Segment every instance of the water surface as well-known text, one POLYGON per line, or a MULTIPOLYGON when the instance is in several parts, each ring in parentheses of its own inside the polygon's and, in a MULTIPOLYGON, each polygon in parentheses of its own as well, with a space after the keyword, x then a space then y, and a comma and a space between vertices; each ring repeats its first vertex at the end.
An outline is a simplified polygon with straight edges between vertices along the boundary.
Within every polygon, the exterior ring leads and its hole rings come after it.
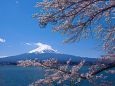
MULTIPOLYGON (((33 82, 42 78, 44 78, 44 74, 45 72, 41 69, 37 69, 37 67, 29 67, 25 68, 21 66, 7 65, 3 66, 0 66, 0 86, 27 86, 33 82)), ((110 77, 105 79, 107 80, 105 81, 110 81, 114 82, 115 80, 115 74, 108 74, 104 72, 102 73, 105 75, 110 77)), ((83 82, 78 85, 81 86, 95 86, 91 84, 86 81, 88 80, 84 80, 83 82)), ((87 71, 88 66, 84 66, 81 71, 82 72, 87 71)), ((98 84, 100 81, 101 80, 97 80, 98 84)), ((67 85, 69 86, 69 84, 67 85)))

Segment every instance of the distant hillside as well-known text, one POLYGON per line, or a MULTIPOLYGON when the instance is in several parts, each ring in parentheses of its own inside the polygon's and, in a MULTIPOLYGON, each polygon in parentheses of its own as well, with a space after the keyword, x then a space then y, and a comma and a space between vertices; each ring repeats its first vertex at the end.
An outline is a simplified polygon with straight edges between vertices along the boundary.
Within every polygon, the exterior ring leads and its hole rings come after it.
POLYGON ((95 58, 91 58, 76 56, 71 55, 56 53, 26 53, 24 54, 13 56, 8 57, 4 58, 0 58, 0 64, 4 64, 2 63, 6 64, 10 63, 14 64, 18 62, 16 61, 23 60, 27 60, 31 59, 32 60, 36 58, 38 58, 40 60, 44 60, 52 58, 55 58, 57 60, 59 61, 57 62, 64 63, 71 58, 71 63, 75 63, 74 64, 79 62, 84 59, 85 59, 87 64, 92 64, 96 62, 98 60, 95 58))
POLYGON ((0 58, 0 64, 17 64, 17 61, 24 60, 31 60, 29 59, 34 60, 36 58, 38 58, 38 60, 44 60, 52 58, 56 59, 59 63, 64 63, 71 58, 71 64, 76 64, 80 62, 81 60, 85 59, 86 60, 86 64, 93 64, 98 60, 95 58, 91 58, 76 56, 66 54, 62 54, 58 52, 58 51, 54 49, 50 46, 45 44, 39 43, 36 44, 39 46, 39 47, 35 49, 30 51, 27 53, 26 53, 19 55, 6 57, 4 58, 0 58))

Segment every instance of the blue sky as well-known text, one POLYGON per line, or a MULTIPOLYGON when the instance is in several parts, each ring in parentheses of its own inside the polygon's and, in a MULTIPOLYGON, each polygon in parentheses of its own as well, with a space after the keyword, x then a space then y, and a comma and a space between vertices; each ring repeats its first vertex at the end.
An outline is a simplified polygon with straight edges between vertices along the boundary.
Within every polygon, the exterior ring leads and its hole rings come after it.
POLYGON ((33 45, 29 45, 25 43, 32 43, 30 44, 41 42, 39 43, 43 43, 52 46, 52 48, 57 50, 62 53, 74 55, 79 56, 94 57, 98 57, 103 53, 100 49, 96 49, 97 45, 98 42, 94 39, 85 40, 78 43, 79 44, 75 43, 62 44, 64 39, 67 37, 59 33, 53 33, 51 30, 51 25, 49 25, 45 28, 47 29, 41 29, 37 23, 32 17, 31 17, 35 10, 34 8, 35 2, 38 0, 2 0, 0 3, 0 40, 0 57, 5 56, 9 56, 16 55, 28 52, 38 47, 39 46, 33 45))

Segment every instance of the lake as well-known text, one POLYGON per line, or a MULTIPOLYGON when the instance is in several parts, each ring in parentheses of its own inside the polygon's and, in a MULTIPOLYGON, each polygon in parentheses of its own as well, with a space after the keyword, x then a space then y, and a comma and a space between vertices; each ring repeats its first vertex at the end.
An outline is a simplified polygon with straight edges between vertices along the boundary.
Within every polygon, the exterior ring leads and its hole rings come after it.
MULTIPOLYGON (((35 67, 29 67, 25 68, 20 66, 10 65, 3 65, 5 66, 0 66, 0 86, 27 86, 33 82, 42 78, 44 78, 44 73, 45 73, 42 69, 38 69, 35 67)), ((108 74, 104 72, 102 73, 105 74, 107 76, 109 76, 109 78, 104 79, 107 81, 111 81, 115 83, 115 74, 108 74)), ((81 86, 95 86, 93 85, 87 82, 89 81, 85 80, 83 82, 78 85, 81 86)), ((87 67, 88 66, 84 66, 81 70, 81 72, 86 71, 87 67)), ((97 82, 100 82, 100 80, 97 80, 97 82)), ((61 85, 60 85, 58 86, 63 86, 61 85)), ((43 84, 42 86, 44 86, 43 84)))

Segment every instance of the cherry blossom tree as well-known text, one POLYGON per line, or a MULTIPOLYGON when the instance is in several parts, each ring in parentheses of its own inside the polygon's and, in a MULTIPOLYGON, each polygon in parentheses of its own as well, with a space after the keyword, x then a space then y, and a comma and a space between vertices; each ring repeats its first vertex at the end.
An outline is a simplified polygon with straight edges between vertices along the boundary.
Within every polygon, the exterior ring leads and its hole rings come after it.
MULTIPOLYGON (((67 35, 69 38, 64 41, 64 43, 73 42, 77 42, 88 38, 91 36, 93 36, 99 40, 101 40, 104 51, 105 49, 106 55, 102 55, 103 58, 101 60, 107 64, 100 63, 99 61, 96 65, 92 65, 89 69, 89 72, 80 74, 78 71, 81 69, 85 62, 85 60, 82 61, 77 65, 72 66, 69 70, 70 59, 69 61, 67 61, 66 65, 59 65, 57 61, 55 59, 51 58, 50 60, 42 61, 33 60, 19 61, 20 64, 18 65, 23 66, 39 66, 44 69, 46 69, 46 75, 45 79, 41 79, 30 85, 31 86, 37 86, 40 84, 48 84, 51 86, 54 84, 57 86, 61 86, 59 85, 64 82, 69 80, 71 86, 75 86, 83 80, 87 79, 89 82, 93 82, 95 86, 97 86, 97 82, 96 84, 94 80, 100 78, 104 78, 104 77, 101 73, 100 76, 98 76, 96 75, 108 69, 114 68, 115 66, 115 53, 114 55, 115 49, 114 45, 115 39, 115 28, 114 24, 115 20, 115 1, 113 0, 45 0, 37 2, 35 8, 37 9, 35 14, 31 15, 34 16, 32 17, 37 19, 39 24, 40 24, 40 27, 44 27, 49 24, 53 24, 53 32, 60 32, 67 35), (54 72, 52 73, 50 75, 50 72, 54 72)), ((108 85, 108 82, 104 82, 98 86, 111 86, 113 85, 108 85)), ((114 74, 115 72, 115 70, 110 70, 105 72, 110 73, 114 74)), ((66 84, 62 86, 67 86, 66 84)))
MULTIPOLYGON (((80 85, 78 84, 82 82, 82 81, 87 79, 88 81, 96 86, 98 86, 98 83, 95 82, 95 80, 100 78, 103 79, 107 77, 102 74, 98 75, 96 74, 100 73, 105 70, 115 67, 115 64, 111 64, 111 66, 108 66, 104 64, 100 64, 99 66, 99 64, 93 65, 90 67, 88 72, 81 73, 79 72, 80 70, 83 66, 85 62, 85 60, 83 60, 77 65, 75 65, 70 68, 69 67, 71 59, 68 60, 65 65, 61 65, 53 58, 49 59, 51 60, 40 61, 37 59, 33 60, 19 61, 19 62, 18 66, 22 66, 26 67, 33 66, 39 66, 39 68, 45 69, 46 72, 45 77, 44 79, 36 80, 38 81, 34 82, 28 86, 37 86, 41 85, 41 86, 49 84, 49 86, 60 86, 63 82, 67 81, 71 83, 68 84, 68 83, 63 84, 63 86, 75 86, 80 85)), ((114 86, 112 85, 111 85, 110 81, 105 83, 105 82, 100 84, 99 86, 114 86)), ((107 71, 107 73, 112 73, 114 74, 115 73, 112 69, 112 71, 107 71)))
POLYGON ((37 2, 35 8, 38 9, 34 15, 33 13, 33 18, 36 18, 41 27, 45 27, 48 23, 52 23, 54 25, 53 30, 55 32, 60 32, 70 37, 64 41, 66 43, 71 41, 72 42, 83 40, 89 38, 89 37, 92 33, 96 38, 101 39, 103 44, 104 50, 112 54, 113 54, 114 49, 115 33, 115 28, 114 24, 115 20, 115 1, 109 0, 44 0, 40 2, 37 2))

